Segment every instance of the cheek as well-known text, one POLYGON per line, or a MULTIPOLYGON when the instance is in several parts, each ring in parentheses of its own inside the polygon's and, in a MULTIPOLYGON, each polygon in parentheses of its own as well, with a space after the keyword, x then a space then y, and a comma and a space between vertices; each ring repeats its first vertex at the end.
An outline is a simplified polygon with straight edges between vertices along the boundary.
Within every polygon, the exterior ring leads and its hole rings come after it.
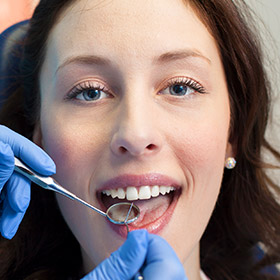
POLYGON ((181 127, 180 132, 170 137, 168 142, 172 143, 173 150, 176 154, 176 158, 186 179, 186 186, 176 208, 176 214, 173 218, 172 232, 167 232, 164 237, 168 240, 175 250, 183 263, 186 261, 195 247, 196 247, 207 225, 215 205, 220 189, 223 176, 225 155, 227 146, 229 118, 225 117, 221 119, 216 117, 213 113, 212 119, 208 117, 206 122, 193 122, 181 127), (184 239, 184 245, 181 244, 184 239))
MULTIPOLYGON (((103 156, 106 143, 107 132, 103 129, 92 126, 89 122, 77 121, 73 118, 67 122, 62 121, 61 114, 57 112, 56 116, 48 117, 42 115, 41 122, 42 141, 43 147, 56 163, 57 171, 54 178, 63 186, 78 196, 94 205, 94 198, 89 196, 90 188, 90 182, 95 171, 99 166, 103 156)), ((95 253, 91 259, 96 265, 102 260, 109 256, 112 251, 117 249, 121 245, 121 240, 116 239, 109 242, 104 237, 104 228, 107 224, 105 218, 82 205, 60 195, 57 195, 58 204, 63 216, 71 230, 79 242, 82 248, 91 248, 95 253), (94 227, 97 224, 101 226, 94 227)))
POLYGON ((194 123, 185 128, 180 130, 180 137, 173 137, 169 140, 173 147, 177 157, 182 165, 190 171, 193 175, 202 176, 206 170, 220 170, 223 165, 228 141, 228 122, 227 120, 220 122, 214 121, 205 123, 205 121, 198 125, 194 123))
POLYGON ((104 133, 97 128, 92 128, 86 127, 80 123, 76 123, 72 120, 64 121, 60 121, 65 118, 60 118, 59 114, 51 119, 46 118, 42 118, 41 122, 42 138, 42 144, 47 153, 52 157, 57 167, 57 172, 55 176, 55 179, 62 184, 72 189, 75 187, 82 185, 88 185, 91 176, 98 164, 98 160, 101 156, 102 152, 104 149, 104 133))
POLYGON ((224 171, 224 163, 227 144, 227 126, 220 127, 218 132, 213 129, 206 129, 202 127, 196 127, 195 132, 191 136, 186 133, 184 139, 188 139, 179 143, 178 139, 172 141, 177 141, 176 147, 176 157, 178 160, 185 178, 187 187, 184 190, 182 195, 189 201, 187 202, 189 209, 189 221, 192 220, 193 224, 196 224, 198 220, 203 219, 206 221, 209 217, 216 202, 217 197, 219 193, 224 171))

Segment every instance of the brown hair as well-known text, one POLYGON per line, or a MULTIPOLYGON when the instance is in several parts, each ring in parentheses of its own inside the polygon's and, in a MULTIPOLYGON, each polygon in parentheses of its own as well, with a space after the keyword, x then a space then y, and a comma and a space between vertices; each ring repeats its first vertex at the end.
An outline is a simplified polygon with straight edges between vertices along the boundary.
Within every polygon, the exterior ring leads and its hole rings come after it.
MULTIPOLYGON (((248 23, 251 19, 244 1, 216 0, 186 0, 196 11, 217 42, 226 75, 231 105, 231 129, 230 140, 234 147, 238 164, 234 170, 225 171, 220 194, 213 214, 201 241, 201 262, 202 268, 210 278, 217 280, 222 279, 254 280, 261 279, 280 279, 279 275, 273 276, 264 272, 263 268, 280 262, 280 206, 273 194, 279 195, 279 189, 265 173, 265 169, 273 166, 263 162, 261 155, 263 148, 269 151, 280 161, 280 155, 266 140, 264 136, 269 114, 270 88, 263 66, 263 58, 258 40, 248 23), (259 260, 254 259, 257 243, 265 247, 264 257, 259 260)), ((32 191, 31 205, 15 238, 10 241, 0 240, 0 279, 66 279, 71 276, 73 280, 80 276, 81 258, 78 244, 65 224, 60 214, 53 195, 34 187, 32 191)), ((0 115, 1 122, 31 139, 35 123, 38 121, 39 96, 38 83, 38 75, 44 56, 46 42, 50 31, 64 8, 75 0, 42 0, 36 10, 30 22, 30 26, 24 44, 24 53, 22 57, 21 74, 17 90, 9 98, 0 115)))
POLYGON ((279 272, 277 277, 266 275, 260 271, 266 266, 280 262, 280 205, 271 193, 277 193, 279 199, 279 188, 265 173, 265 168, 275 168, 270 164, 263 163, 262 156, 263 148, 270 152, 279 160, 280 154, 265 140, 265 132, 269 116, 271 89, 263 65, 263 56, 260 45, 260 41, 253 29, 254 21, 244 1, 207 0, 209 1, 191 1, 201 18, 212 33, 218 44, 227 80, 231 106, 231 127, 230 140, 234 146, 236 157, 238 163, 235 169, 231 171, 225 171, 220 194, 213 214, 201 242, 201 262, 210 277, 214 279, 279 279, 279 272), (267 253, 259 263, 254 258, 257 243, 265 245, 267 253))

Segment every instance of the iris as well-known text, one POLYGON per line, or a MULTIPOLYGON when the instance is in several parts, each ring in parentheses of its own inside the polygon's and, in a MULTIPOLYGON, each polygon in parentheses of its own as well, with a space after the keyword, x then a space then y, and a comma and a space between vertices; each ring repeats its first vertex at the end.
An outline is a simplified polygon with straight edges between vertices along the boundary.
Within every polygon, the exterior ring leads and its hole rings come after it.
POLYGON ((97 89, 86 89, 88 90, 83 90, 82 94, 85 100, 89 101, 93 100, 97 100, 99 99, 101 95, 101 91, 97 89))
POLYGON ((177 84, 170 87, 170 94, 173 95, 182 96, 186 95, 186 94, 188 91, 189 87, 183 85, 177 84))

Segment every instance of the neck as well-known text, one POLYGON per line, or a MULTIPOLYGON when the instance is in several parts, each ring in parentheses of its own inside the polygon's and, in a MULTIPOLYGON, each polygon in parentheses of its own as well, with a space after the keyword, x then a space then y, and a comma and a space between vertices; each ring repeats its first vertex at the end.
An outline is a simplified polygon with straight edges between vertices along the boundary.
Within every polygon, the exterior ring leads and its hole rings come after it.
POLYGON ((188 280, 201 280, 200 269, 200 249, 198 244, 193 250, 191 254, 190 254, 188 258, 184 263, 185 272, 188 278, 188 280))

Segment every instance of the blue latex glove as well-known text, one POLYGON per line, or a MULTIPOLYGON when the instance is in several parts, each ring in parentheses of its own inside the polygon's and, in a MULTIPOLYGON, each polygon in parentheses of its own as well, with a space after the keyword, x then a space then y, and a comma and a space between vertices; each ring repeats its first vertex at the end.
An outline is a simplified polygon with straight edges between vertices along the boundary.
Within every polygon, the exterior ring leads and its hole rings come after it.
POLYGON ((44 151, 26 138, 0 124, 0 231, 3 237, 10 239, 14 236, 25 213, 30 201, 30 181, 26 178, 16 173, 13 173, 14 167, 14 156, 16 156, 29 166, 36 172, 42 175, 47 176, 52 175, 55 171, 55 164, 44 151))
POLYGON ((81 280, 129 280, 133 279, 137 280, 139 275, 138 271, 141 271, 141 275, 143 275, 144 280, 187 280, 183 267, 174 251, 168 243, 161 237, 149 233, 145 230, 137 230, 129 233, 127 239, 124 244, 107 259, 100 264, 91 272, 81 280))
POLYGON ((147 253, 144 265, 141 270, 144 280, 187 280, 184 268, 172 247, 161 237, 153 234, 149 234, 148 250, 147 253))

